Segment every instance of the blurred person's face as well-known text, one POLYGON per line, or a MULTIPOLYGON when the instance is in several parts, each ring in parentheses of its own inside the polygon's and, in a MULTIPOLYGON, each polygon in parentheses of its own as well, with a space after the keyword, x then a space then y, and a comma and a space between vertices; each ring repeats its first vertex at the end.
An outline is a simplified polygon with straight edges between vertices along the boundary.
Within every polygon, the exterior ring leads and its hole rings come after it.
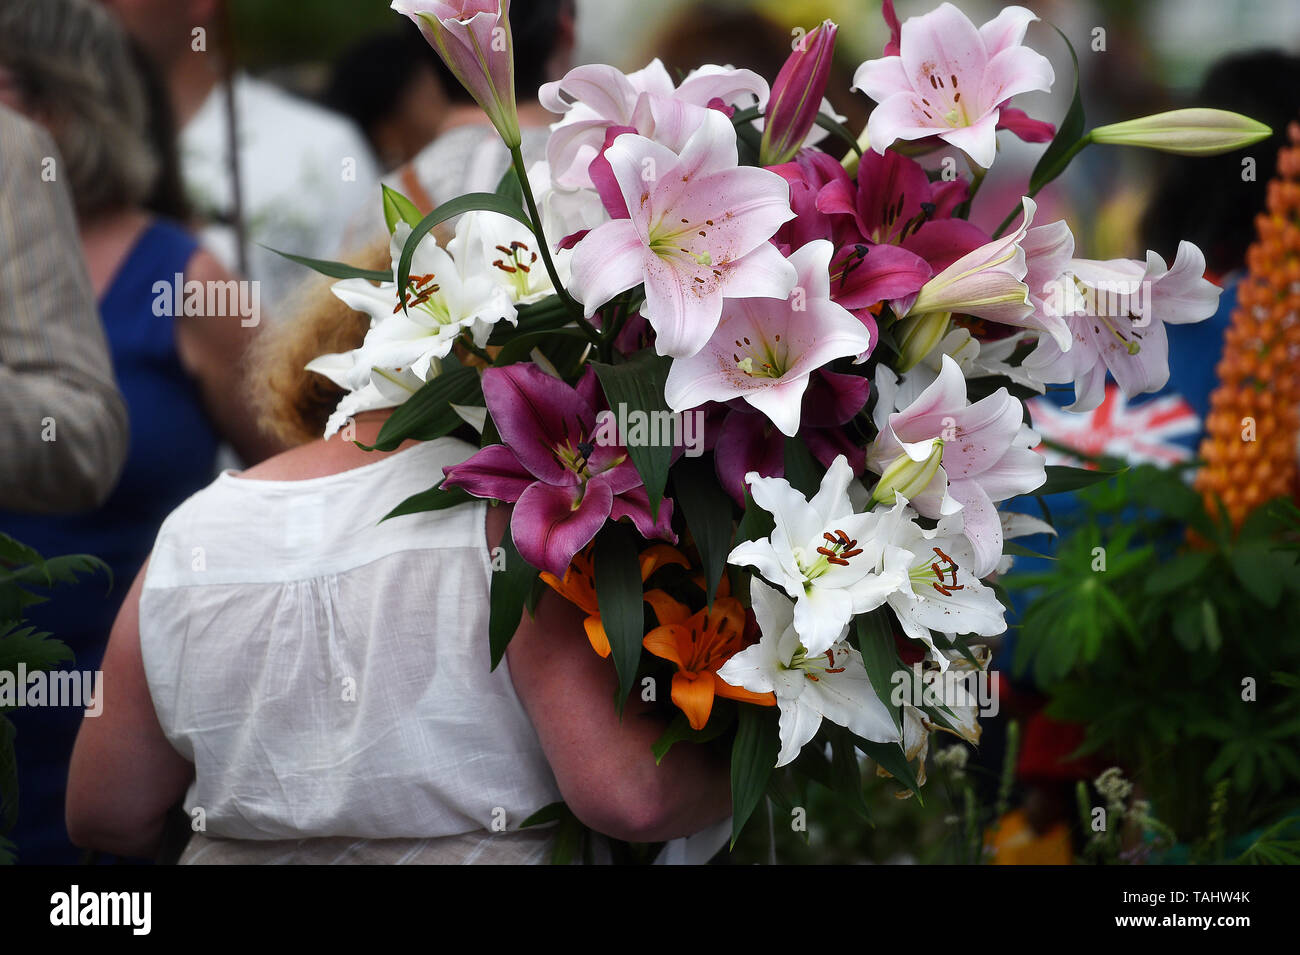
MULTIPOLYGON (((157 64, 165 66, 193 48, 195 29, 209 30, 217 7, 216 0, 99 0, 116 15, 127 31, 157 64)), ((208 37, 205 44, 210 51, 213 47, 212 38, 208 37)))

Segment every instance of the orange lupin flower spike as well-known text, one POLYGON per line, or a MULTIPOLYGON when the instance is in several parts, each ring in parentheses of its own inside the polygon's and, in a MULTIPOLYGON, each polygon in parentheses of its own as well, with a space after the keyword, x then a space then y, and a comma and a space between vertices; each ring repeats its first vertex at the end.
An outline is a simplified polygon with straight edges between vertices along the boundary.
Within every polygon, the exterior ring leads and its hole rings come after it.
POLYGON ((1290 144, 1279 151, 1276 176, 1268 185, 1266 211, 1256 218, 1256 240, 1247 251, 1248 276, 1238 285, 1238 304, 1225 337, 1224 353, 1217 368, 1220 384, 1212 394, 1200 456, 1206 461, 1195 483, 1213 514, 1215 496, 1221 499, 1234 524, 1239 526, 1254 508, 1275 497, 1297 494, 1297 436, 1300 432, 1300 123, 1291 123, 1288 129, 1290 144))

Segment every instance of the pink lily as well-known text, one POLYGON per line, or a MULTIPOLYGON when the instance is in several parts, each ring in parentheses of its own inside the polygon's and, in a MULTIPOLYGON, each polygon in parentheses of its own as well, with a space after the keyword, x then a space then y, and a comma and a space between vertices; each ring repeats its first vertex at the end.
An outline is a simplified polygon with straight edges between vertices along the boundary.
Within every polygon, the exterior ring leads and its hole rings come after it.
MULTIPOLYGON (((996 133, 1002 107, 1016 94, 1037 90, 1049 91, 1055 78, 1048 59, 1022 45, 1025 29, 1038 17, 1023 7, 1009 6, 978 29, 953 5, 945 3, 923 16, 909 18, 901 27, 897 53, 863 63, 855 74, 853 85, 879 103, 869 119, 867 131, 873 150, 882 153, 897 140, 919 140, 935 136, 964 151, 972 161, 985 168, 991 166, 996 154, 996 133)), ((1016 113, 1013 121, 1022 126, 1022 114, 1016 113)))
POLYGON ((1169 381, 1168 344, 1164 325, 1200 322, 1215 314, 1221 290, 1204 277, 1205 259, 1197 245, 1184 241, 1180 243, 1172 268, 1156 252, 1148 251, 1145 263, 1135 260, 1072 260, 1058 285, 1065 322, 1069 330, 1068 350, 1056 339, 1041 337, 1037 349, 1023 361, 1023 367, 1041 380, 1050 383, 1074 382, 1076 400, 1067 410, 1085 412, 1097 408, 1103 399, 1108 368, 1126 397, 1159 390, 1169 381))
POLYGON ((814 126, 829 77, 838 27, 833 21, 826 20, 804 37, 783 65, 773 85, 771 101, 768 105, 760 148, 760 165, 769 166, 788 162, 800 149, 814 126))
POLYGON ((645 537, 676 541, 671 529, 672 501, 662 501, 657 520, 650 513, 647 492, 623 445, 596 441, 598 406, 602 403, 594 373, 589 369, 574 389, 531 364, 514 364, 484 371, 482 385, 487 407, 504 443, 485 447, 463 463, 445 469, 444 488, 460 487, 473 496, 516 503, 511 525, 514 543, 522 557, 537 568, 562 577, 574 555, 594 538, 606 521, 628 517, 645 537))
POLYGON ((762 169, 738 166, 736 135, 730 120, 717 110, 706 110, 701 124, 678 153, 641 135, 620 134, 603 153, 613 175, 599 184, 607 209, 625 209, 630 218, 616 218, 592 230, 573 250, 571 290, 589 317, 620 293, 644 283, 646 300, 642 313, 656 331, 656 351, 679 359, 699 352, 717 328, 725 299, 759 297, 786 299, 796 282, 795 269, 769 240, 781 224, 791 218, 788 185, 780 176, 762 169))
POLYGON ((983 577, 995 569, 1002 552, 1002 529, 993 503, 1034 490, 1045 482, 1044 458, 1032 450, 1040 439, 1024 424, 1022 403, 1002 388, 972 405, 967 401, 965 380, 956 361, 944 354, 940 374, 905 410, 889 414, 887 423, 868 450, 867 468, 881 476, 872 498, 890 506, 900 494, 922 515, 937 519, 962 512, 965 534, 974 548, 974 576, 983 577))
POLYGON ((609 127, 628 127, 670 149, 679 152, 711 106, 766 105, 770 91, 766 81, 755 72, 708 65, 694 71, 677 87, 662 64, 657 58, 640 71, 626 75, 611 66, 595 64, 573 68, 561 80, 541 85, 538 99, 545 108, 564 117, 552 127, 547 153, 555 184, 566 188, 593 187, 587 169, 600 150, 609 127))
POLYGON ((408 17, 418 26, 427 41, 488 116, 509 148, 517 148, 521 143, 515 94, 513 51, 509 17, 510 0, 392 0, 391 9, 408 17))
POLYGON ((749 298, 726 301, 718 328, 705 346, 693 356, 673 361, 666 383, 665 397, 670 409, 680 412, 707 402, 742 398, 772 421, 786 436, 796 435, 800 424, 800 405, 812 372, 836 359, 866 353, 874 343, 864 326, 852 314, 830 300, 829 266, 834 246, 827 240, 814 240, 788 258, 797 271, 796 299, 749 298))

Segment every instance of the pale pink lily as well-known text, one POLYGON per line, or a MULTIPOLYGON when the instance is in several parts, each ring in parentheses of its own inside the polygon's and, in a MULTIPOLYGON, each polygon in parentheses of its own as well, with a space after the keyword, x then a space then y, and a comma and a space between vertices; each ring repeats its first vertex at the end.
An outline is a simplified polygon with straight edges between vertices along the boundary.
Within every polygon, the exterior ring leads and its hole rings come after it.
POLYGON ((908 553, 891 545, 877 530, 886 512, 855 513, 847 491, 855 476, 843 455, 836 457, 811 501, 782 478, 763 478, 754 472, 746 476, 755 505, 773 514, 775 526, 770 538, 740 543, 728 556, 729 563, 751 567, 795 599, 794 622, 800 641, 810 654, 822 654, 842 637, 853 616, 879 607, 892 592, 906 586, 908 553))
POLYGON ((789 437, 799 431, 801 402, 813 372, 837 358, 854 356, 870 349, 874 343, 865 326, 847 310, 831 301, 829 267, 834 248, 828 240, 815 240, 788 257, 798 274, 794 295, 788 299, 762 298, 731 299, 725 302, 721 320, 712 338, 696 355, 673 361, 666 383, 665 397, 670 409, 680 412, 712 401, 723 402, 740 397, 761 412, 789 437))
POLYGON ((600 152, 610 127, 628 127, 670 149, 679 152, 711 106, 766 106, 770 92, 767 82, 755 72, 710 65, 695 70, 677 87, 660 60, 656 59, 642 70, 627 75, 611 66, 597 64, 575 67, 560 80, 542 85, 538 99, 545 108, 564 117, 552 129, 546 153, 557 185, 568 188, 592 187, 587 168, 600 152))
POLYGON ((718 326, 725 298, 787 298, 796 283, 796 270, 769 240, 781 224, 792 217, 786 180, 768 170, 738 166, 736 135, 729 118, 715 110, 706 110, 701 124, 678 153, 632 132, 618 135, 603 153, 612 174, 600 184, 607 208, 625 210, 629 218, 616 218, 591 231, 574 249, 571 290, 589 317, 620 293, 644 283, 646 301, 641 313, 655 330, 657 352, 677 358, 692 356, 706 344, 718 326))
POLYGON ((509 148, 517 148, 521 143, 515 95, 513 52, 509 15, 510 0, 392 0, 391 8, 411 19, 451 71, 485 112, 509 148))
POLYGON ((1204 277, 1205 258, 1197 246, 1183 240, 1171 268, 1159 254, 1149 250, 1145 263, 1135 260, 1100 261, 1073 259, 1059 285, 1063 312, 1073 340, 1067 350, 1052 338, 1044 338, 1024 363, 1025 369, 1049 383, 1074 382, 1075 401, 1068 410, 1085 413, 1101 405, 1108 368, 1126 397, 1160 390, 1169 381, 1168 344, 1164 324, 1196 323, 1211 317, 1217 309, 1220 289, 1204 277))
POLYGON ((869 118, 867 132, 873 149, 881 153, 897 140, 917 140, 935 136, 964 151, 977 164, 987 169, 995 159, 1000 110, 1015 95, 1035 90, 1049 91, 1055 78, 1048 59, 1021 44, 1028 24, 1038 19, 1031 11, 1017 5, 1004 8, 997 17, 977 29, 963 13, 947 2, 935 10, 902 23, 898 54, 863 63, 855 73, 854 86, 879 103, 869 118))
POLYGON ((716 673, 723 682, 759 693, 774 692, 780 712, 779 723, 780 746, 776 767, 791 763, 817 732, 824 718, 843 726, 864 740, 884 743, 901 741, 901 734, 871 683, 860 653, 840 638, 822 652, 814 652, 801 643, 791 600, 758 579, 750 585, 754 612, 761 632, 760 642, 734 655, 716 673))
POLYGON ((1030 298, 1030 290, 1024 280, 1028 273, 1027 255, 1022 246, 1037 207, 1032 199, 1024 197, 1022 222, 1015 231, 1002 238, 993 240, 964 255, 930 279, 922 286, 905 317, 913 318, 936 313, 963 313, 1002 324, 1037 328, 1040 324, 1034 320, 1035 308, 1030 298))
POLYGON ((1002 552, 1002 533, 994 503, 1035 489, 1045 482, 1044 459, 1032 450, 1040 440, 1023 422, 1023 404, 1002 388, 973 405, 967 402, 965 380, 956 361, 945 355, 937 380, 903 411, 892 413, 868 451, 868 469, 882 476, 872 496, 878 501, 891 505, 901 493, 922 516, 939 519, 961 511, 964 532, 974 550, 972 573, 982 578, 995 568, 1002 552))

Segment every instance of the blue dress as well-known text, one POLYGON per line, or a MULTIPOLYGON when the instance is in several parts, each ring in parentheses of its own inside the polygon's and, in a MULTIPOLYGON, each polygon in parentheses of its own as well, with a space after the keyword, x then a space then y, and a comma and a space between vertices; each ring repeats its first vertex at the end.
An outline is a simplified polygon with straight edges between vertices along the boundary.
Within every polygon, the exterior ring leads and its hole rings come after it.
MULTIPOLYGON (((174 508, 213 479, 219 439, 203 407, 200 392, 179 361, 171 315, 157 315, 155 283, 166 282, 165 298, 174 302, 173 285, 198 248, 196 240, 178 225, 156 219, 142 234, 100 301, 100 311, 117 379, 129 416, 130 446, 123 473, 106 503, 94 512, 63 516, 26 515, 0 510, 0 530, 48 556, 85 552, 102 558, 113 570, 112 588, 101 574, 53 590, 49 602, 29 608, 29 622, 68 644, 77 656, 65 669, 98 670, 113 622, 125 595, 151 549, 161 523, 174 508)), ((77 863, 84 854, 69 842, 64 824, 64 797, 68 764, 83 711, 73 706, 19 709, 8 714, 17 727, 20 804, 17 827, 10 837, 16 843, 20 863, 77 863)))

